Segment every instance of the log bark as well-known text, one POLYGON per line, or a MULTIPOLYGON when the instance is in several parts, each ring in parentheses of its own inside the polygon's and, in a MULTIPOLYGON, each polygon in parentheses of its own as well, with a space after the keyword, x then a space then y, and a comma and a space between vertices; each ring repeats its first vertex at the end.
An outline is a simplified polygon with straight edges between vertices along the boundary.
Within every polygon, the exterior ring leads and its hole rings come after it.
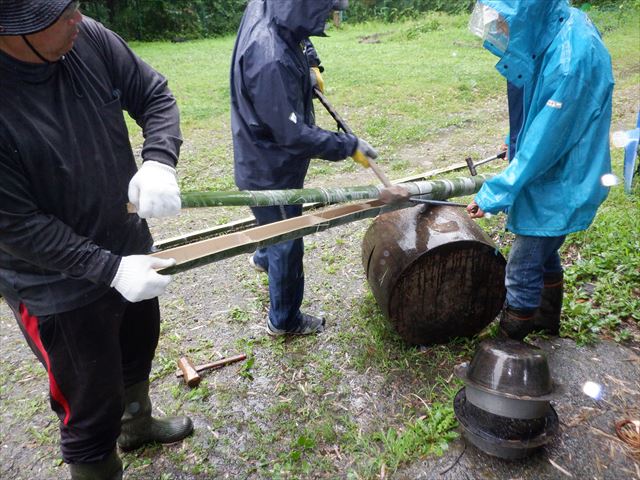
POLYGON ((362 261, 373 294, 384 315, 407 343, 415 345, 446 343, 456 336, 467 337, 476 334, 492 321, 500 311, 505 298, 504 277, 506 261, 486 233, 460 208, 445 206, 418 206, 378 216, 368 230, 363 240, 362 261))

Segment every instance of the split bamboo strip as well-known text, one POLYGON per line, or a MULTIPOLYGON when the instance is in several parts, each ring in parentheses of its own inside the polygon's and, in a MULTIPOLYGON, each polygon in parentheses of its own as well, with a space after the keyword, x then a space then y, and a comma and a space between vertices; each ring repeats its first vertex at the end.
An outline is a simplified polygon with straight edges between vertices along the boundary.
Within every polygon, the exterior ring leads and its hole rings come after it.
POLYGON ((366 218, 372 218, 384 211, 390 211, 412 205, 407 203, 392 205, 386 205, 376 200, 369 202, 339 206, 316 214, 309 214, 262 226, 255 227, 247 230, 180 246, 151 254, 155 257, 176 259, 177 265, 158 271, 163 274, 171 274, 184 271, 238 255, 252 252, 257 248, 279 243, 322 231, 334 227, 366 218))
MULTIPOLYGON (((222 236, 184 245, 154 253, 153 256, 164 258, 176 258, 177 265, 160 271, 164 274, 176 273, 241 254, 253 252, 257 248, 290 240, 363 219, 373 217, 385 212, 413 206, 413 202, 403 202, 387 205, 378 200, 339 206, 314 214, 309 214, 222 236)), ((468 195, 477 192, 487 177, 478 175, 474 177, 413 183, 423 183, 418 190, 410 189, 414 195, 423 195, 431 199, 442 200, 450 197, 468 195)))

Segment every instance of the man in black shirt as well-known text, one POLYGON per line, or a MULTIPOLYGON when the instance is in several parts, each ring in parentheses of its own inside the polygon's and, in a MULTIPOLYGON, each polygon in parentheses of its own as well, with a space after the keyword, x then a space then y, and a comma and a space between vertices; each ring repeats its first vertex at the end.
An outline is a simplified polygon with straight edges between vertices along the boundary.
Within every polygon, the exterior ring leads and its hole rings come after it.
POLYGON ((70 466, 72 479, 121 479, 123 467, 116 451, 116 441, 124 451, 149 442, 174 442, 188 436, 194 427, 187 417, 152 419, 149 395, 149 375, 159 335, 160 316, 157 296, 164 292, 171 278, 157 274, 155 269, 173 265, 173 261, 148 258, 153 243, 145 218, 175 215, 181 207, 175 169, 181 143, 178 108, 164 78, 137 57, 120 37, 78 12, 78 3, 67 0, 1 0, 0 5, 0 263, 0 292, 12 309, 31 348, 48 371, 51 404, 60 419, 62 456, 70 466), (122 110, 126 110, 143 129, 142 167, 137 170, 122 110), (127 213, 127 200, 137 206, 138 214, 127 213))

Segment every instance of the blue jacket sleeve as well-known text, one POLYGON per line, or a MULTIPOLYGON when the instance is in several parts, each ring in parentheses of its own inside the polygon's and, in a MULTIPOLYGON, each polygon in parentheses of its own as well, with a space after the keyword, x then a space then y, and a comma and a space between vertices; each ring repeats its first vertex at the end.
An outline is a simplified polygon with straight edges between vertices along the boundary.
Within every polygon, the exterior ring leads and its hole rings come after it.
POLYGON ((277 145, 291 155, 301 158, 318 158, 335 161, 344 159, 353 154, 357 146, 357 138, 352 135, 327 131, 314 125, 308 125, 305 121, 304 100, 298 87, 300 80, 287 66, 275 61, 261 66, 258 70, 245 75, 246 86, 251 96, 252 103, 261 125, 249 125, 259 131, 267 128, 277 145))
POLYGON ((559 80, 552 83, 551 88, 540 86, 540 93, 534 96, 533 102, 540 105, 538 113, 531 120, 527 120, 522 136, 518 139, 519 148, 505 170, 486 182, 475 197, 475 201, 484 212, 495 213, 508 209, 525 186, 549 173, 559 160, 576 145, 590 124, 600 113, 600 107, 592 95, 591 86, 582 75, 575 74, 575 70, 564 74, 559 80))

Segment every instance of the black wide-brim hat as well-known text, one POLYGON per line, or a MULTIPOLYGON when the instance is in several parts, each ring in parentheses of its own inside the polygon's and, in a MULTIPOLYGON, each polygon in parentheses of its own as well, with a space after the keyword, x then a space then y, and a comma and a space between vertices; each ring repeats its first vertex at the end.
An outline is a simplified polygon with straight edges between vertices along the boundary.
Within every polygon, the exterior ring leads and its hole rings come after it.
POLYGON ((11 36, 32 34, 44 30, 49 27, 59 19, 63 12, 72 2, 72 0, 0 0, 0 35, 11 36))

